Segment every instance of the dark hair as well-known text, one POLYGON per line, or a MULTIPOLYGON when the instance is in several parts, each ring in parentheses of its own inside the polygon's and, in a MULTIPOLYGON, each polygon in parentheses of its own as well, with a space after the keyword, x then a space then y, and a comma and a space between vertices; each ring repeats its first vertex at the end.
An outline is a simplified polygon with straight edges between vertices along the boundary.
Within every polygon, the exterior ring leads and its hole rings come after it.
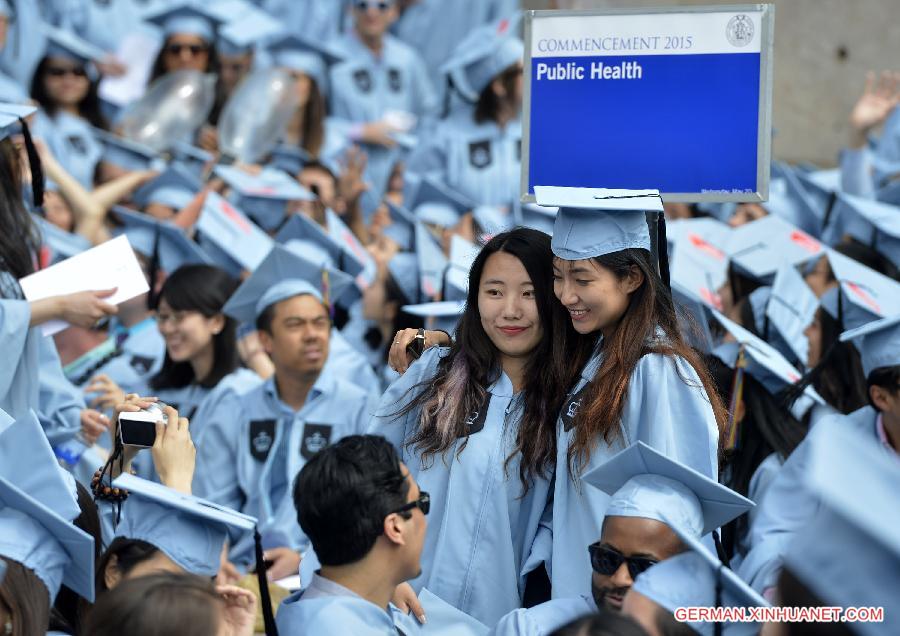
MULTIPOLYGON (((806 436, 807 426, 798 421, 777 397, 773 395, 749 373, 743 375, 742 400, 744 404, 744 416, 738 428, 736 448, 725 452, 722 473, 729 476, 724 485, 747 497, 751 479, 759 465, 772 453, 777 453, 783 462, 806 436)), ((705 360, 719 393, 723 396, 731 396, 735 372, 716 356, 707 355, 705 360)), ((746 533, 748 522, 747 515, 742 515, 723 527, 722 538, 723 546, 729 558, 733 556, 740 538, 746 533)))
MULTIPOLYGON (((38 102, 47 115, 53 117, 59 110, 58 104, 52 99, 46 86, 45 75, 48 67, 53 56, 44 56, 40 61, 33 75, 30 90, 31 97, 38 102)), ((108 123, 102 114, 98 92, 98 81, 88 78, 89 85, 87 93, 78 105, 78 114, 93 126, 102 129, 108 129, 108 123)), ((79 67, 86 70, 86 66, 79 63, 79 67)))
MULTIPOLYGON (((164 60, 166 49, 170 43, 171 36, 167 36, 159 50, 153 64, 147 83, 148 87, 161 77, 167 74, 164 60)), ((208 62, 207 67, 204 72, 218 75, 219 71, 219 60, 216 48, 213 43, 209 42, 204 39, 208 53, 208 62)))
POLYGON ((660 636, 695 636, 696 632, 688 623, 679 621, 675 619, 674 615, 665 608, 657 604, 654 614, 654 625, 657 631, 660 636))
POLYGON ((647 636, 646 632, 631 616, 618 612, 604 612, 586 615, 552 631, 551 636, 647 636))
MULTIPOLYGON (((18 154, 10 138, 0 139, 0 226, 3 230, 0 234, 0 268, 10 273, 14 278, 19 279, 34 272, 33 256, 39 251, 40 238, 23 201, 22 190, 21 172, 18 154)), ((19 290, 2 289, 2 293, 6 298, 19 290)))
POLYGON ((522 72, 521 68, 517 63, 510 66, 497 75, 481 92, 476 103, 473 114, 474 121, 478 123, 495 122, 505 100, 511 100, 518 77, 522 72), (506 93, 505 97, 498 96, 493 89, 493 83, 496 79, 500 81, 506 93))
MULTIPOLYGON (((869 374, 866 382, 867 388, 874 386, 878 386, 895 397, 900 390, 900 365, 886 367, 880 367, 872 370, 869 374)), ((867 397, 871 406, 877 410, 872 400, 867 389, 867 397)))
POLYGON ((310 91, 307 103, 304 108, 303 119, 303 127, 301 131, 301 138, 300 147, 313 157, 319 157, 325 138, 325 122, 327 111, 325 99, 315 80, 309 76, 310 86, 310 91))
POLYGON ((754 291, 763 285, 762 282, 743 273, 735 266, 734 261, 729 261, 727 272, 727 280, 732 296, 732 304, 736 305, 742 300, 748 297, 754 291))
POLYGON ((105 574, 113 556, 116 557, 116 568, 123 577, 128 575, 130 571, 138 565, 154 557, 160 551, 157 547, 145 541, 119 536, 114 539, 98 561, 95 572, 95 594, 98 599, 108 591, 105 574))
MULTIPOLYGON (((900 270, 890 259, 880 252, 873 246, 867 245, 852 237, 846 236, 835 248, 836 251, 856 261, 877 272, 895 280, 900 280, 900 270)), ((830 280, 834 280, 834 276, 832 272, 830 280)))
MULTIPOLYGON (((583 338, 575 332, 567 313, 554 297, 552 272, 548 265, 552 257, 550 238, 542 232, 528 228, 519 228, 494 236, 481 250, 470 268, 466 308, 460 320, 449 354, 439 362, 436 374, 411 389, 416 394, 396 415, 403 415, 420 408, 419 426, 406 445, 415 448, 426 462, 438 454, 446 455, 459 439, 467 440, 469 416, 485 406, 487 389, 500 373, 499 353, 482 327, 478 299, 484 267, 489 257, 499 252, 512 255, 522 263, 533 285, 539 318, 543 327, 543 337, 529 356, 524 375, 526 382, 520 397, 524 406, 516 435, 516 450, 507 461, 517 454, 521 455, 519 477, 526 492, 533 477, 547 474, 552 468, 556 453, 556 419, 569 387, 589 355, 588 347, 577 345, 583 338)), ((457 452, 465 449, 465 440, 457 452)))
MULTIPOLYGON (((781 571, 778 581, 778 592, 781 607, 823 607, 833 605, 825 603, 806 586, 789 568, 785 567, 781 571)), ((786 622, 782 624, 789 636, 851 636, 856 633, 844 623, 838 622, 786 622)))
MULTIPOLYGON (((394 303, 397 308, 389 333, 393 334, 408 328, 417 329, 423 327, 425 323, 423 318, 409 314, 400 310, 403 305, 417 303, 417 298, 407 298, 392 274, 388 272, 385 282, 385 294, 384 305, 394 303)), ((390 340, 385 340, 384 335, 378 326, 373 326, 365 332, 364 339, 367 345, 374 350, 380 347, 383 349, 383 360, 387 361, 390 350, 390 340)))
MULTIPOLYGON (((77 636, 82 632, 82 626, 90 609, 90 603, 65 585, 62 585, 56 597, 50 616, 50 631, 61 631, 77 636)), ((96 504, 90 491, 80 483, 75 481, 78 505, 81 511, 80 515, 74 519, 73 524, 93 537, 94 541, 94 563, 99 562, 102 551, 102 529, 96 504)))
MULTIPOLYGON (((187 265, 178 269, 167 278, 160 291, 159 300, 164 299, 174 311, 197 311, 207 318, 211 318, 222 313, 222 309, 229 298, 239 286, 239 282, 219 268, 208 265, 187 265)), ((184 387, 194 382, 205 388, 212 388, 238 367, 238 359, 236 333, 237 322, 229 316, 224 316, 225 322, 223 329, 213 337, 214 363, 209 375, 204 378, 195 378, 193 368, 188 361, 172 362, 167 350, 161 370, 149 381, 153 390, 184 387)))
POLYGON ((409 483, 402 473, 397 452, 385 438, 374 435, 351 435, 315 454, 304 466, 296 478, 293 488, 293 498, 299 524, 310 540, 320 562, 327 566, 338 566, 357 562, 366 556, 382 534, 385 517, 405 504, 409 489, 409 483))
MULTIPOLYGON (((820 306, 815 314, 821 327, 820 361, 796 383, 785 392, 785 402, 791 405, 799 399, 806 387, 812 386, 825 402, 843 414, 848 414, 865 405, 868 399, 868 394, 859 354, 852 343, 839 341, 839 337, 844 329, 841 321, 833 317, 820 306)), ((842 315, 843 293, 838 293, 838 310, 842 315)))
POLYGON ((33 636, 46 633, 49 625, 50 601, 48 589, 34 571, 15 560, 0 556, 0 558, 7 566, 4 578, 0 584, 0 603, 9 609, 13 627, 12 636, 33 636))
POLYGON ((670 291, 661 280, 655 266, 651 264, 649 250, 630 248, 591 259, 621 280, 636 268, 643 274, 643 281, 638 289, 631 293, 626 310, 611 338, 603 340, 603 359, 592 381, 585 387, 581 405, 575 419, 574 433, 568 451, 569 474, 576 476, 587 463, 598 438, 610 444, 621 434, 620 421, 632 375, 640 359, 646 354, 658 354, 673 358, 681 358, 691 366, 697 375, 709 401, 720 433, 725 425, 727 413, 703 360, 682 338, 670 291), (662 330, 662 338, 657 337, 657 329, 662 330))
POLYGON ((183 636, 206 636, 217 633, 222 619, 222 603, 211 580, 192 574, 160 573, 125 581, 99 599, 87 622, 85 633, 91 636, 118 636, 125 633, 131 636, 167 636, 174 633, 183 636))
MULTIPOLYGON (((276 307, 281 301, 276 301, 266 306, 256 319, 255 324, 257 331, 261 331, 273 336, 272 325, 275 317, 276 307)), ((331 320, 330 314, 328 319, 331 320)), ((281 299, 285 301, 289 299, 281 299)))

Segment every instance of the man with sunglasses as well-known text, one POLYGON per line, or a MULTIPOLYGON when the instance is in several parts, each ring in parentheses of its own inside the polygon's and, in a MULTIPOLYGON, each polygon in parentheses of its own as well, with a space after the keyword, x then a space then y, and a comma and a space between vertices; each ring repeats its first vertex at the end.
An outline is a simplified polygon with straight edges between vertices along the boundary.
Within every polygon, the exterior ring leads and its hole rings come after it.
POLYGON ((724 486, 641 442, 637 442, 581 478, 587 484, 611 495, 599 540, 586 549, 592 568, 592 597, 557 598, 529 609, 519 609, 502 618, 493 633, 497 636, 535 636, 549 633, 577 617, 592 612, 621 611, 624 598, 637 577, 653 565, 685 551, 687 547, 678 533, 700 540, 754 506, 753 502, 724 486))
POLYGON ((306 588, 286 598, 277 614, 278 627, 281 634, 354 635, 407 635, 419 632, 414 620, 389 603, 397 586, 418 576, 430 502, 428 493, 422 492, 391 444, 381 436, 354 435, 346 437, 315 455, 301 470, 294 485, 293 494, 299 524, 310 540, 321 565, 306 588))

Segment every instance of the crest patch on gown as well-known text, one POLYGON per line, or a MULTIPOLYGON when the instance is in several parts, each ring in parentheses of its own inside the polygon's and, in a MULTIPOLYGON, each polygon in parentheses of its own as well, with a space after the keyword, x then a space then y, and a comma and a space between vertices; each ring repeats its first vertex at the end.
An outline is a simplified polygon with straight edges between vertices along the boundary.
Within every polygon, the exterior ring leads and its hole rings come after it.
POLYGON ((586 384, 585 386, 565 401, 560 416, 563 422, 565 432, 568 432, 574 425, 574 421, 580 408, 585 390, 590 385, 586 384))
POLYGON ((353 78, 356 85, 359 90, 364 93, 369 93, 372 88, 372 79, 368 70, 364 69, 360 69, 353 73, 353 78))
POLYGON ((134 371, 142 375, 147 374, 151 369, 153 365, 154 359, 149 357, 137 355, 133 355, 130 360, 130 364, 134 371))
POLYGON ((274 441, 276 420, 272 419, 256 420, 250 422, 249 433, 249 448, 252 457, 260 462, 265 461, 272 447, 274 441))
POLYGON ((332 428, 332 425, 306 423, 304 427, 303 437, 301 441, 301 455, 307 460, 311 459, 315 454, 329 445, 332 428))
POLYGON ((394 68, 388 69, 389 86, 392 92, 399 93, 402 89, 402 79, 401 74, 399 70, 394 68))
POLYGON ((469 144, 469 160, 471 165, 475 168, 482 169, 490 165, 492 161, 491 144, 490 140, 482 140, 484 141, 473 142, 469 144))

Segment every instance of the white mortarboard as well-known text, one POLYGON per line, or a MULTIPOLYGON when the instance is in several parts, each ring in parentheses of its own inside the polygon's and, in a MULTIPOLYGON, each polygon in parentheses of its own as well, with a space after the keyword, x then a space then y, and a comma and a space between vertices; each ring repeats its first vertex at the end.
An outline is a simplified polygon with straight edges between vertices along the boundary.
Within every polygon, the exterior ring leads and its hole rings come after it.
MULTIPOLYGON (((262 261, 272 248, 274 241, 244 214, 230 203, 215 192, 211 191, 207 193, 202 212, 195 227, 202 234, 204 250, 207 243, 215 244, 219 252, 209 252, 214 258, 225 256, 243 269, 253 271, 262 261)), ((221 265, 227 269, 234 269, 224 261, 221 265)))
POLYGON ((30 413, 5 428, 0 436, 0 555, 17 562, 34 571, 47 588, 52 605, 62 583, 89 601, 94 600, 94 539, 71 523, 81 512, 65 472, 61 469, 34 413, 30 413))
POLYGON ((417 256, 413 253, 407 252, 401 252, 394 255, 388 263, 388 270, 402 292, 406 299, 407 303, 416 303, 419 299, 419 276, 417 256))
MULTIPOLYGON (((718 600, 721 607, 770 607, 769 603, 726 566, 701 543, 689 536, 681 537, 691 547, 688 551, 657 563, 639 575, 633 584, 631 590, 645 596, 673 614, 678 608, 697 607, 715 607, 717 603, 717 589, 721 589, 721 596, 718 600)), ((727 634, 758 634, 762 626, 758 623, 735 623, 723 624, 723 632, 727 634)), ((688 622, 688 626, 698 633, 711 636, 715 631, 715 624, 711 622, 688 622)))
POLYGON ((640 517, 659 521, 699 539, 754 507, 752 501, 685 465, 661 453, 643 442, 638 441, 615 455, 606 462, 582 476, 584 482, 610 495, 611 499, 605 513, 608 516, 640 517))
POLYGON ((843 326, 846 330, 853 329, 876 319, 894 315, 900 312, 900 283, 889 278, 834 250, 828 250, 828 260, 835 279, 840 282, 839 287, 828 290, 820 299, 820 306, 834 318, 841 319, 843 326))
POLYGON ((475 205, 469 198, 447 186, 431 175, 425 175, 418 186, 409 206, 418 221, 446 228, 455 226, 464 213, 473 209, 475 205))
POLYGON ((187 237, 182 229, 169 222, 162 222, 143 213, 135 212, 119 206, 114 206, 113 213, 123 224, 121 232, 127 236, 133 249, 150 258, 156 255, 160 269, 170 274, 184 265, 195 264, 210 264, 210 259, 199 246, 187 237))
POLYGON ((128 490, 130 496, 123 506, 122 518, 116 529, 117 536, 146 541, 160 550, 187 572, 207 577, 215 576, 219 571, 222 550, 230 530, 241 532, 252 532, 256 525, 257 519, 211 502, 126 473, 113 480, 113 486, 128 490))
POLYGON ((443 290, 444 276, 448 265, 448 261, 441 248, 424 225, 417 222, 415 228, 415 235, 416 251, 420 280, 420 287, 423 297, 430 300, 435 300, 439 298, 443 290))
POLYGON ((331 46, 324 43, 313 42, 294 34, 288 34, 277 38, 269 43, 267 48, 271 54, 275 66, 286 68, 303 73, 315 81, 319 89, 323 94, 327 93, 328 67, 343 60, 343 54, 331 46))
POLYGON ((657 190, 618 190, 612 189, 535 186, 536 201, 539 205, 559 208, 555 221, 552 242, 552 250, 556 256, 565 260, 579 260, 597 257, 630 248, 651 249, 651 241, 645 212, 663 212, 662 201, 657 190))
POLYGON ((403 306, 401 310, 410 315, 421 317, 425 320, 427 328, 439 329, 451 334, 455 332, 457 324, 465 309, 466 303, 462 301, 437 301, 403 306))
POLYGON ((874 200, 844 193, 838 193, 832 214, 837 216, 837 223, 842 227, 842 234, 849 234, 885 255, 891 262, 900 268, 900 207, 874 200))
POLYGON ((900 313, 895 315, 876 320, 841 334, 839 339, 844 342, 849 341, 853 342, 860 354, 864 373, 866 377, 874 370, 883 367, 891 367, 900 365, 900 313))
POLYGON ((216 28, 224 21, 210 11, 201 6, 183 0, 161 11, 154 12, 145 17, 145 20, 160 27, 165 38, 177 34, 188 34, 198 36, 211 43, 215 41, 216 28))
POLYGON ((442 73, 449 76, 454 86, 465 99, 473 103, 477 101, 480 95, 495 77, 508 68, 522 60, 524 51, 523 44, 514 33, 518 19, 504 19, 495 23, 482 26, 472 30, 454 49, 449 60, 441 68, 442 73))
POLYGON ((285 172, 273 168, 265 167, 259 174, 254 175, 233 166, 220 165, 215 168, 216 173, 233 189, 232 202, 257 222, 263 229, 270 231, 279 227, 284 220, 288 202, 300 200, 312 200, 316 197, 285 172))
POLYGON ((309 294, 324 303, 330 303, 355 286, 352 278, 340 271, 315 264, 288 250, 281 246, 276 245, 250 276, 239 287, 224 306, 223 312, 243 322, 252 324, 265 309, 275 303, 300 295, 309 294))
POLYGON ((776 274, 772 287, 761 287, 751 293, 748 298, 753 310, 756 329, 760 336, 788 359, 806 364, 808 351, 808 341, 804 334, 804 330, 812 321, 819 303, 817 298, 796 268, 784 264, 776 274))
POLYGON ((404 206, 387 201, 386 203, 392 223, 383 229, 383 234, 397 243, 401 250, 406 251, 413 251, 415 244, 414 238, 415 218, 404 206))
POLYGON ((838 421, 824 421, 815 426, 825 429, 811 439, 805 485, 821 502, 817 514, 796 536, 784 556, 785 566, 825 604, 844 607, 884 607, 883 622, 857 622, 852 624, 854 632, 868 636, 900 633, 900 614, 897 610, 897 591, 900 587, 900 501, 896 487, 900 480, 900 467, 895 456, 876 442, 872 436, 862 435, 838 421))
POLYGON ((135 171, 160 168, 164 165, 162 160, 154 150, 144 145, 96 128, 91 130, 96 139, 102 143, 104 147, 103 160, 126 170, 135 171))
POLYGON ((726 250, 733 265, 742 272, 755 280, 771 283, 776 271, 784 264, 796 265, 821 256, 825 248, 815 238, 777 216, 770 215, 735 228, 730 232, 726 250))
MULTIPOLYGON (((288 219, 281 228, 275 238, 276 242, 285 245, 302 241, 307 244, 313 244, 326 253, 331 267, 344 271, 351 276, 356 276, 362 269, 355 267, 356 261, 344 258, 344 251, 338 243, 320 226, 316 222, 302 214, 291 214, 288 219), (350 271, 344 270, 345 260, 349 266, 350 271)), ((308 258, 307 260, 317 260, 308 258)))
POLYGON ((48 250, 46 263, 51 264, 78 254, 92 247, 91 241, 80 235, 68 232, 49 222, 42 217, 33 214, 32 219, 38 227, 42 241, 42 247, 48 250))
POLYGON ((202 182, 182 165, 173 162, 158 176, 145 184, 135 191, 133 199, 136 204, 145 207, 151 203, 161 204, 173 208, 176 212, 186 206, 202 188, 202 182))

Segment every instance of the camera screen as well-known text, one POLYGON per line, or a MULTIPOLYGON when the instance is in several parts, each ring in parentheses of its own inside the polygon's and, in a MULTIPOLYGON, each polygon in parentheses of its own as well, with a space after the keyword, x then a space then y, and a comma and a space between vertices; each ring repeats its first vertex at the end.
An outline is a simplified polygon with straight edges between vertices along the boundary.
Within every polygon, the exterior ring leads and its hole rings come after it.
POLYGON ((121 419, 119 423, 122 442, 124 445, 145 447, 152 447, 156 437, 155 423, 149 422, 137 421, 125 419, 121 419))

